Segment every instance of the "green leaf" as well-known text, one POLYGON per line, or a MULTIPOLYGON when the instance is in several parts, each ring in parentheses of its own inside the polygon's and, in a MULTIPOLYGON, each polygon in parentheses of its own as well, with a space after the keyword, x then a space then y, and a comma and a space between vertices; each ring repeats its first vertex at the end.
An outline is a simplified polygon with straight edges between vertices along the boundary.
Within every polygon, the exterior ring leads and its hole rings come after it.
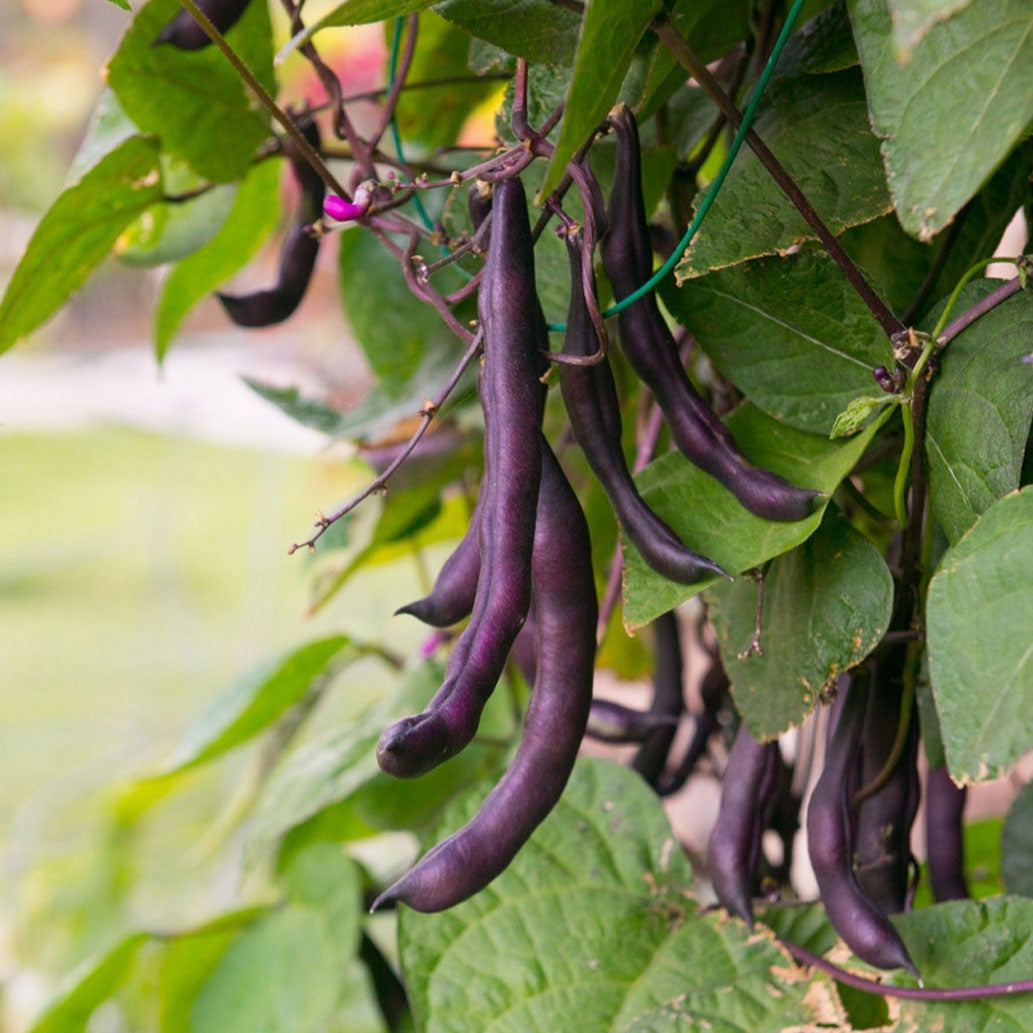
MULTIPOLYGON (((338 635, 310 642, 279 657, 265 662, 238 679, 216 699, 181 745, 172 761, 156 777, 162 778, 206 762, 232 749, 263 731, 306 695, 317 679, 324 676, 332 661, 352 644, 347 636, 338 635)), ((361 650, 354 650, 350 655, 359 655, 361 650)))
POLYGON ((767 741, 802 723, 824 691, 834 684, 839 674, 863 660, 881 639, 889 625, 893 596, 893 579, 879 551, 837 512, 827 513, 817 531, 800 546, 774 559, 765 577, 761 637, 762 654, 747 653, 755 632, 758 586, 746 578, 713 587, 706 593, 707 609, 715 629, 737 708, 755 737, 767 741))
POLYGON ((458 358, 456 339, 431 307, 417 299, 408 288, 398 262, 369 231, 357 227, 341 234, 339 245, 339 271, 342 300, 347 319, 367 358, 385 396, 396 399, 414 389, 421 398, 434 396, 433 386, 420 377, 422 382, 414 385, 412 379, 430 366, 458 358))
MULTIPOLYGON (((1033 901, 1023 898, 998 897, 977 901, 957 901, 912 911, 893 918, 927 987, 960 987, 999 984, 1028 979, 1033 966, 1033 901)), ((971 1001, 900 1001, 899 1030, 964 1030, 968 1033, 988 1033, 992 1030, 1022 1031, 1033 1027, 1033 996, 1029 993, 971 1001)))
POLYGON ((232 943, 194 1001, 189 1029, 195 1033, 324 1033, 329 1027, 338 1003, 341 985, 342 958, 319 913, 311 908, 289 905, 260 919, 232 943))
POLYGON ((433 7, 435 11, 473 36, 493 44, 513 55, 536 63, 568 65, 572 63, 580 20, 579 14, 549 0, 444 0, 433 7))
POLYGON ((689 328, 722 373, 769 415, 794 427, 828 435, 838 414, 855 398, 872 395, 874 366, 893 366, 892 348, 885 334, 831 259, 807 253, 784 258, 761 259, 687 282, 677 289, 669 283, 662 288, 663 298, 670 310, 689 328))
POLYGON ((105 258, 127 225, 163 194, 158 165, 158 144, 154 139, 135 136, 125 140, 93 166, 78 182, 64 190, 38 224, 0 302, 0 354, 49 319, 85 282, 96 266, 105 258))
MULTIPOLYGON (((1033 336, 1033 293, 1021 291, 978 319, 950 343, 942 353, 939 370, 930 390, 926 441, 933 512, 951 542, 956 542, 995 501, 1019 486, 1024 453, 1033 415, 1033 367, 1023 362, 1033 336)), ((967 289, 955 312, 959 313, 1000 283, 991 280, 967 289)))
MULTIPOLYGON (((787 977, 775 987, 768 970, 772 965, 793 967, 766 935, 748 936, 744 925, 715 913, 701 914, 687 891, 692 873, 654 794, 633 772, 610 762, 580 760, 558 805, 502 875, 478 895, 448 911, 427 916, 403 908, 399 925, 401 957, 418 1026, 427 1033, 508 1033, 570 1029, 573 1015, 577 1029, 622 1031, 718 1029, 780 1032, 807 1020, 806 984, 787 977)), ((453 807, 435 839, 471 816, 484 794, 479 789, 453 807)))
POLYGON ((30 1033, 81 1033, 94 1010, 120 987, 129 975, 141 948, 150 938, 147 933, 137 932, 125 936, 99 958, 87 963, 69 977, 67 984, 47 1006, 44 1012, 31 1028, 30 1033))
POLYGON ((224 282, 245 265, 274 230, 279 214, 279 168, 276 162, 267 161, 257 164, 241 183, 230 211, 220 230, 205 246, 176 265, 165 280, 156 306, 154 328, 156 351, 159 361, 164 358, 173 336, 184 318, 198 301, 224 282))
POLYGON ((929 586, 927 609, 929 668, 949 771, 959 784, 997 778, 1033 746, 1033 642, 1030 635, 1030 615, 1033 611, 1033 486, 1004 497, 988 509, 962 539, 946 552, 929 586))
POLYGON ((287 56, 310 40, 313 36, 324 28, 368 24, 383 21, 421 11, 431 6, 436 0, 346 0, 335 8, 293 36, 281 49, 276 56, 276 64, 282 63, 287 56))
POLYGON ((1012 802, 1005 819, 1001 836, 1001 873, 1007 892, 1033 898, 1033 783, 1026 783, 1012 802))
MULTIPOLYGON (((687 461, 680 453, 670 452, 648 465, 636 479, 644 498, 690 547, 714 560, 733 574, 748 570, 801 544, 816 530, 822 518, 820 510, 803 521, 788 524, 768 522, 744 510, 726 489, 687 461)), ((780 425, 747 403, 735 411, 727 421, 741 449, 752 462, 772 470, 799 485, 831 493, 864 453, 887 414, 883 414, 859 434, 841 443, 780 425)), ((652 572, 634 549, 625 546, 624 621, 630 630, 641 626, 718 581, 711 577, 691 586, 677 585, 652 572)))
POLYGON ((568 162, 602 121, 616 100, 637 45, 653 17, 663 6, 661 0, 592 0, 585 12, 559 140, 538 193, 539 199, 547 198, 562 177, 568 162))
POLYGON ((196 996, 229 948, 236 940, 242 931, 269 910, 261 905, 221 915, 200 927, 173 936, 166 946, 161 959, 158 978, 159 1014, 159 1033, 179 1033, 190 1028, 190 1012, 196 996))
POLYGON ((319 914, 333 943, 336 956, 343 958, 354 954, 359 943, 363 876, 358 864, 346 854, 340 844, 317 841, 306 845, 279 860, 280 877, 289 898, 295 904, 312 909, 319 914))
POLYGON ((122 9, 127 11, 131 10, 130 5, 127 0, 109 0, 109 2, 122 9))
MULTIPOLYGON (((871 133, 861 73, 855 68, 818 77, 801 71, 774 79, 769 85, 754 129, 774 152, 834 234, 884 215, 891 210, 877 139, 871 133)), ((763 255, 784 254, 789 247, 814 238, 814 234, 753 152, 745 150, 737 159, 714 204, 675 271, 681 281, 763 255)))
POLYGON ((925 241, 945 226, 1027 133, 1033 116, 1033 78, 1027 72, 1033 61, 1033 10, 1025 0, 1001 0, 995 3, 972 3, 949 19, 933 25, 902 65, 896 55, 887 0, 851 0, 850 13, 864 73, 872 122, 882 146, 890 192, 901 223, 907 231, 925 241))
POLYGON ((951 17, 969 5, 973 0, 888 0, 892 24, 893 42, 899 62, 906 63, 910 58, 911 52, 937 23, 951 17))
MULTIPOLYGON (((144 131, 159 135, 163 150, 186 160, 198 174, 220 183, 244 177, 257 150, 270 135, 267 117, 257 110, 238 75, 222 53, 212 46, 195 51, 184 51, 170 45, 153 45, 155 40, 169 20, 181 9, 177 0, 151 0, 139 12, 106 69, 107 80, 129 118, 144 131)), ((266 3, 250 4, 238 23, 227 33, 227 39, 267 90, 273 90, 271 37, 266 3)))
MULTIPOLYGON (((151 206, 130 225, 117 241, 114 251, 120 261, 129 266, 151 267, 178 261, 203 247, 220 229, 232 208, 236 190, 232 184, 222 184, 210 187, 195 197, 181 201, 162 202, 151 206)), ((166 195, 184 194, 204 185, 186 164, 174 158, 163 158, 162 163, 162 178, 166 195)))
MULTIPOLYGON (((1008 159, 957 217, 961 224, 947 228, 927 243, 917 241, 905 233, 894 213, 847 231, 839 240, 894 312, 904 313, 932 271, 949 236, 956 237, 950 245, 946 260, 935 277, 928 294, 931 301, 949 292, 969 268, 979 261, 993 255, 1010 220, 1028 197, 1031 166, 1031 147, 1023 143, 1008 159)), ((928 300, 917 313, 922 316, 930 306, 928 300)))

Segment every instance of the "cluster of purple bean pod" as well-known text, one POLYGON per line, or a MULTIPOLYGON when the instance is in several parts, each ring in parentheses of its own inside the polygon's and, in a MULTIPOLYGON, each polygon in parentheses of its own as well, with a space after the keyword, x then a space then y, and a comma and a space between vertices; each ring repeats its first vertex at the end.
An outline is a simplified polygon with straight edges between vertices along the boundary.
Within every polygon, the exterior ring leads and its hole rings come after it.
MULTIPOLYGON (((441 686, 421 712, 394 722, 380 737, 376 756, 383 771, 400 778, 418 778, 463 750, 477 734, 481 714, 511 658, 532 686, 519 745, 509 767, 470 822, 433 848, 377 898, 374 907, 401 902, 424 912, 449 908, 481 890, 505 868, 561 796, 584 736, 638 746, 631 764, 661 796, 679 791, 735 720, 727 676, 714 647, 701 686, 702 709, 687 715, 681 630, 673 611, 653 623, 654 695, 648 710, 640 711, 592 696, 599 613, 587 523, 578 500, 542 431, 549 363, 554 361, 571 434, 606 496, 625 539, 661 577, 686 585, 728 572, 683 541, 640 495, 624 452, 620 398, 607 351, 610 333, 660 410, 674 448, 725 487, 745 509, 769 521, 801 521, 813 512, 819 496, 751 463, 688 377, 676 341, 651 291, 620 310, 615 334, 602 319, 596 287, 596 255, 617 300, 635 293, 653 274, 653 251, 644 203, 639 132, 630 108, 616 106, 603 129, 616 137, 616 173, 607 202, 584 158, 567 167, 582 196, 582 222, 565 215, 560 197, 549 199, 569 256, 570 298, 562 351, 552 354, 535 280, 534 237, 520 175, 534 157, 549 156, 549 145, 514 106, 513 127, 522 144, 486 165, 483 178, 469 177, 470 250, 486 250, 485 266, 465 289, 445 299, 412 273, 417 234, 398 253, 411 288, 463 336, 448 306, 477 291, 479 330, 466 355, 482 354, 478 393, 484 420, 484 472, 468 531, 442 567, 429 593, 398 610, 438 629, 468 622, 453 644, 441 686), (689 716, 693 733, 676 756, 676 731, 689 716)), ((810 857, 829 920, 857 956, 878 967, 916 970, 889 917, 911 905, 915 868, 909 840, 919 803, 917 716, 901 685, 905 646, 886 646, 841 680, 829 723, 826 756, 805 814, 810 857)), ((766 876, 786 884, 802 800, 776 742, 759 743, 741 722, 726 759, 719 816, 709 843, 708 872, 719 903, 752 927, 754 900, 766 876), (784 857, 778 867, 765 860, 761 838, 770 827, 781 836, 784 857)), ((362 221, 387 244, 406 224, 390 220, 406 184, 374 180, 372 160, 358 161, 351 194, 327 194, 328 174, 311 155, 322 150, 315 117, 303 111, 281 144, 300 189, 301 203, 282 246, 277 283, 245 296, 217 295, 230 319, 246 328, 272 325, 292 316, 306 291, 324 230, 344 221, 362 221)), ((927 778, 925 808, 931 885, 937 900, 967 896, 959 831, 965 794, 937 767, 927 778)), ((201 50, 211 39, 189 13, 181 12, 162 31, 154 44, 201 50)), ((199 0, 198 6, 220 33, 229 30, 244 13, 248 0, 199 0)), ((404 461, 418 437, 382 471, 381 483, 404 461)), ((342 512, 319 521, 309 547, 342 512)), ((342 136, 343 108, 333 128, 342 136)))

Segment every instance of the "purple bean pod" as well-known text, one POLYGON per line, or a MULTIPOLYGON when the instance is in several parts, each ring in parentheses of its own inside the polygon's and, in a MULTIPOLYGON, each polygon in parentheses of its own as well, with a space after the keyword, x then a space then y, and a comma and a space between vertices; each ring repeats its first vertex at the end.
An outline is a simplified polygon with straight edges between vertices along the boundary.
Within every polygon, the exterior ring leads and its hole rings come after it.
POLYGON ((701 712, 693 715, 694 722, 693 733, 684 755, 672 772, 659 783, 658 791, 661 796, 668 796, 680 791, 691 776, 700 760, 706 753, 710 737, 721 728, 719 715, 730 687, 730 682, 721 662, 719 654, 715 652, 711 658, 712 662, 704 674, 700 686, 703 708, 701 712))
POLYGON ((537 675, 525 718, 522 739, 509 768, 469 823, 430 850, 417 864, 376 899, 374 908, 397 900, 423 912, 439 911, 461 902, 481 890, 505 868, 558 801, 570 775, 585 728, 591 703, 597 610, 587 525, 578 501, 546 442, 541 438, 543 458, 533 555, 534 607, 536 627, 537 675))
MULTIPOLYGON (((181 50, 198 50, 208 46, 211 41, 189 11, 182 9, 168 22, 153 44, 169 44, 181 50)), ((198 7, 223 35, 237 22, 247 8, 249 0, 198 0, 198 7)))
POLYGON ((850 809, 850 782, 857 758, 864 722, 865 696, 856 680, 848 679, 841 687, 833 715, 836 720, 828 736, 824 767, 812 793, 807 812, 808 851, 828 918, 838 934, 858 957, 876 967, 886 969, 903 967, 917 976, 917 971, 899 935, 886 916, 860 890, 853 869, 853 824, 850 809))
POLYGON ((429 594, 396 610, 396 615, 408 614, 429 625, 436 627, 448 627, 469 616, 473 609, 481 563, 479 538, 482 508, 482 501, 479 497, 471 518, 467 533, 443 565, 429 594))
MULTIPOLYGON (((886 915, 904 911, 909 889, 911 861, 910 835, 918 804, 919 778, 917 766, 919 733, 917 717, 911 714, 905 747, 891 775, 877 792, 860 803, 857 814, 854 842, 854 865, 858 883, 863 894, 886 915)), ((867 785, 881 772, 889 757, 899 726, 902 688, 899 673, 905 650, 895 647, 875 663, 866 705, 860 752, 860 786, 867 785)))
POLYGON ((679 721, 676 716, 651 711, 641 711, 607 699, 593 699, 586 729, 586 737, 603 742, 615 744, 641 743, 660 730, 675 730, 679 721))
POLYGON ((970 892, 964 872, 964 853, 962 827, 962 819, 968 788, 956 786, 945 765, 929 768, 927 780, 925 811, 927 852, 930 883, 936 902, 970 898, 970 892))
MULTIPOLYGON (((628 468, 621 444, 622 423, 618 393, 608 361, 604 360, 593 365, 559 364, 559 377, 562 394, 574 434, 589 464, 608 497, 625 534, 653 569, 669 580, 690 584, 715 573, 727 576, 721 567, 686 547, 674 532, 643 500, 628 468)), ((564 354, 582 357, 594 355, 600 347, 599 338, 590 318, 583 290, 583 264, 580 233, 568 233, 567 238, 571 275, 571 292, 564 348, 564 354)))
POLYGON ((744 920, 749 927, 753 927, 752 892, 768 810, 776 787, 779 758, 778 742, 760 744, 742 722, 732 746, 725 771, 718 816, 708 845, 708 869, 713 888, 721 905, 744 920))
POLYGON ((531 593, 531 557, 541 464, 540 434, 546 393, 540 378, 547 368, 543 355, 548 346, 547 331, 535 290, 533 245, 523 186, 516 178, 495 185, 493 225, 478 303, 484 334, 484 358, 480 387, 485 420, 485 466, 481 489, 483 508, 479 537, 481 562, 472 617, 449 659, 445 681, 423 712, 390 725, 380 738, 377 754, 382 770, 400 777, 415 777, 430 770, 466 746, 476 732, 483 707, 499 679, 516 636, 527 616, 531 593))
POLYGON ((674 724, 659 728, 642 744, 632 762, 632 767, 655 789, 663 776, 675 734, 677 721, 685 712, 684 681, 684 665, 678 618, 672 610, 652 621, 654 662, 653 677, 653 696, 650 706, 650 713, 674 719, 674 724))
MULTIPOLYGON (((688 459, 723 484, 747 510, 773 521, 800 521, 813 511, 818 492, 796 487, 775 473, 755 466, 742 454, 729 431, 695 390, 679 358, 677 346, 651 292, 620 312, 619 322, 622 347, 636 373, 653 392, 667 420, 673 440, 688 459)), ((608 209, 608 229, 601 242, 604 267, 619 300, 629 296, 653 275, 653 263, 641 185, 640 148, 636 123, 628 106, 621 104, 610 113, 609 120, 617 134, 617 166, 608 209)))
MULTIPOLYGON (((302 199, 295 223, 287 234, 281 247, 278 278, 274 287, 237 296, 217 292, 217 296, 228 316, 238 326, 253 328, 275 325, 288 319, 299 305, 308 287, 320 247, 320 239, 310 225, 321 216, 326 185, 306 161, 298 158, 291 161, 292 170, 301 188, 302 199)), ((321 144, 316 122, 310 120, 302 130, 309 143, 317 150, 321 144)))

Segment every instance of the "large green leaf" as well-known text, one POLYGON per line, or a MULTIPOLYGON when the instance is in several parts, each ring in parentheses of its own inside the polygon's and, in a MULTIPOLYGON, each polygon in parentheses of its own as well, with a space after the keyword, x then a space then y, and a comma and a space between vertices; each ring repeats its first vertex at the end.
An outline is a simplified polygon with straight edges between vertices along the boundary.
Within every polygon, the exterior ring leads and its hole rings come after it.
MULTIPOLYGON (((771 81, 754 128, 777 156, 834 233, 871 220, 891 210, 877 141, 870 129, 861 73, 856 68, 818 77, 801 71, 771 81)), ((752 151, 739 155, 717 198, 676 270, 681 281, 761 255, 775 254, 815 236, 752 151)))
POLYGON ((799 429, 828 434, 837 415, 855 398, 875 394, 872 367, 893 365, 892 347, 876 321, 830 258, 808 252, 786 258, 762 259, 662 289, 665 303, 692 332, 722 373, 746 394, 749 400, 773 417, 799 429))
POLYGON ((229 213, 219 232, 202 248, 178 263, 165 279, 155 310, 155 348, 159 360, 163 358, 179 325, 196 303, 243 267, 274 230, 279 214, 278 186, 280 170, 276 162, 266 161, 255 166, 240 185, 229 213))
POLYGON ((266 915, 241 934, 228 948, 194 1000, 189 1029, 196 1033, 324 1033, 329 1027, 339 1001, 344 959, 319 912, 309 907, 290 905, 266 915))
POLYGON ((910 59, 911 50, 920 42, 935 24, 950 17, 969 5, 973 0, 888 0, 892 24, 893 43, 899 60, 903 63, 910 59))
POLYGON ((948 767, 957 782, 976 782, 998 777, 1033 746, 1033 638, 1030 634, 1030 615, 1033 611, 1033 486, 998 500, 944 556, 929 586, 927 609, 929 667, 948 767))
MULTIPOLYGON (((1000 896, 978 901, 958 901, 914 910, 893 919, 928 987, 959 987, 1003 984, 1028 978, 1033 966, 1033 900, 1000 896)), ((1033 1028, 1033 995, 1029 993, 970 1001, 900 1001, 900 1021, 897 1030, 943 1030, 985 1033, 992 1031, 1022 1031, 1033 1028)))
MULTIPOLYGON (((673 451, 652 462, 636 479, 644 498, 690 547, 708 556, 733 574, 750 569, 801 544, 815 531, 821 520, 820 510, 799 523, 771 523, 746 511, 725 488, 673 451)), ((857 435, 844 442, 802 432, 778 423, 747 403, 732 414, 727 422, 744 454, 755 463, 772 470, 800 485, 831 493, 868 447, 886 413, 857 435)), ((652 571, 633 548, 625 546, 624 623, 632 629, 642 626, 718 580, 710 577, 690 586, 674 584, 652 571)))
POLYGON ((737 708, 755 737, 768 740, 801 723, 814 707, 822 690, 831 686, 841 672, 861 661, 881 639, 889 624, 893 595, 893 580, 880 552, 839 514, 828 512, 817 531, 805 543, 775 559, 765 576, 761 642, 762 654, 748 651, 755 629, 758 586, 744 577, 731 584, 718 584, 706 593, 708 613, 715 628, 737 708))
POLYGON ((121 262, 130 266, 153 267, 177 261, 197 251, 216 235, 231 211, 236 191, 232 183, 208 186, 183 160, 164 155, 160 164, 165 196, 182 196, 188 198, 159 202, 140 215, 119 238, 114 249, 115 254, 121 262), (189 197, 190 191, 198 191, 197 196, 189 197))
POLYGON ((179 1033, 190 1028, 190 1012, 197 994, 207 981, 225 953, 245 929, 267 912, 267 907, 257 906, 221 915, 198 928, 171 937, 164 950, 158 971, 159 1027, 160 1033, 179 1033))
POLYGON ((514 55, 535 63, 556 64, 570 64, 573 59, 581 16, 564 6, 545 0, 444 0, 434 6, 434 10, 472 35, 493 44, 514 55))
POLYGON ((419 371, 458 355, 456 339, 432 308, 415 297, 408 288, 396 258, 370 233, 360 227, 340 234, 339 268, 342 299, 347 319, 369 362, 381 392, 390 399, 408 395, 414 387, 419 397, 432 397, 436 386, 423 380, 415 386, 412 381, 419 371))
MULTIPOLYGON (((559 804, 502 875, 473 898, 448 911, 428 916, 404 909, 400 917, 400 949, 414 1011, 424 1033, 516 1033, 565 1029, 622 1031, 719 1029, 781 1032, 810 1018, 805 982, 786 977, 774 986, 770 966, 793 968, 767 936, 748 936, 744 925, 714 913, 700 914, 688 891, 691 872, 655 796, 635 774, 610 762, 581 760, 559 804)), ((471 816, 484 794, 480 789, 457 803, 434 838, 471 816)))
POLYGON ((152 138, 130 136, 103 157, 73 185, 65 189, 38 224, 0 302, 0 354, 49 319, 87 279, 98 264, 106 257, 125 228, 145 209, 163 195, 158 163, 158 143, 152 138))
POLYGON ((661 0, 594 0, 587 7, 583 22, 559 140, 539 192, 542 199, 552 192, 562 177, 568 162, 602 121, 616 100, 638 43, 653 17, 663 6, 661 0))
MULTIPOLYGON (((1033 415, 1033 367, 1023 362, 1033 336, 1033 295, 1023 290, 981 317, 946 346, 930 393, 926 440, 933 511, 951 542, 956 542, 996 500, 1018 487, 1025 448, 1033 415)), ((999 283, 990 281, 967 290, 955 311, 959 313, 999 283)))
MULTIPOLYGON (((308 643, 272 660, 266 661, 237 680, 218 696, 180 746, 172 760, 158 777, 180 772, 217 757, 264 731, 307 694, 317 679, 325 676, 333 660, 335 670, 340 664, 341 655, 352 643, 346 635, 335 635, 308 643)), ((360 650, 351 649, 349 656, 362 655, 360 650)))
POLYGON ((873 127, 883 141, 883 152, 892 201, 907 232, 926 240, 949 222, 1027 132, 1033 115, 1033 9, 1026 0, 999 0, 971 4, 947 20, 933 25, 903 64, 896 58, 888 0, 851 0, 850 13, 864 73, 873 127))
MULTIPOLYGON (((238 75, 222 53, 212 46, 195 51, 184 51, 170 45, 153 45, 165 25, 181 8, 176 0, 150 0, 139 12, 106 69, 107 80, 129 118, 143 131, 157 134, 164 150, 186 160, 199 174, 219 183, 241 178, 249 168, 258 147, 269 137, 268 121, 248 95, 238 75)), ((226 37, 268 91, 273 89, 271 34, 266 3, 253 3, 226 37)))

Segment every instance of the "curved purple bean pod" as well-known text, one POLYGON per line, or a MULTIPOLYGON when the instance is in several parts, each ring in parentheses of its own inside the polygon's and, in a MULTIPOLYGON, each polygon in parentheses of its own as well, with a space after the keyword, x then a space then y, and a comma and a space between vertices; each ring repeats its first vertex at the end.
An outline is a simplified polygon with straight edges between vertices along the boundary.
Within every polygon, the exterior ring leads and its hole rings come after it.
POLYGON ((650 711, 641 711, 607 699, 593 699, 590 710, 585 736, 599 741, 616 744, 641 743, 659 730, 675 730, 679 719, 672 715, 650 711))
MULTIPOLYGON (((168 43, 182 50, 197 50, 208 46, 211 41, 189 11, 182 9, 169 21, 155 41, 155 45, 168 43)), ((225 33, 239 20, 248 5, 249 0, 198 0, 198 6, 221 33, 225 33)))
MULTIPOLYGON (((802 520, 812 512, 818 492, 797 487, 770 471, 752 465, 741 452, 730 433, 695 390, 682 365, 676 345, 652 292, 619 313, 621 344, 635 372, 653 392, 667 420, 673 440, 688 459, 726 487, 746 509, 766 519, 778 521, 802 520)), ((635 119, 627 105, 617 106, 608 116, 617 136, 617 166, 608 209, 608 229, 601 241, 604 268, 619 299, 626 297, 648 280, 654 271, 641 186, 640 149, 635 119)))
POLYGON ((587 525, 578 501, 547 444, 542 440, 543 461, 534 545, 533 571, 537 661, 536 679, 525 718, 522 738, 511 765, 469 823, 430 850, 414 867, 376 899, 374 907, 398 900, 421 912, 439 911, 461 902, 482 889, 504 869, 557 802, 570 775, 585 728, 591 702, 597 609, 587 525))
MULTIPOLYGON (((281 248, 277 283, 274 287, 237 296, 217 292, 217 296, 230 319, 239 326, 251 328, 271 326, 284 321, 297 309, 308 287, 320 247, 319 237, 313 232, 311 224, 321 216, 325 194, 325 184, 305 160, 296 159, 291 162, 292 170, 301 188, 302 199, 295 223, 285 238, 281 248)), ((302 130, 309 143, 318 151, 320 139, 316 123, 310 120, 302 130)))
POLYGON ((478 305, 484 332, 484 359, 480 387, 485 420, 485 468, 482 482, 483 514, 480 523, 480 569, 472 618, 449 658, 445 681, 423 712, 392 724, 379 739, 377 755, 382 770, 400 777, 416 777, 462 750, 476 732, 483 707, 499 679, 514 640, 526 618, 531 596, 531 557, 542 457, 539 441, 544 408, 544 388, 540 379, 546 369, 547 331, 535 290, 533 245, 524 191, 520 179, 509 179, 495 185, 492 229, 478 305))
POLYGON ((760 744, 742 722, 732 746, 725 771, 718 816, 708 846, 708 866, 711 882, 720 904, 730 912, 738 915, 753 928, 752 893, 766 817, 776 785, 779 757, 778 742, 760 744))
POLYGON ((865 696, 856 680, 847 679, 841 690, 832 714, 837 718, 828 737, 824 767, 811 795, 806 818, 809 855, 829 920, 849 948, 861 959, 879 968, 903 967, 917 976, 917 971, 901 939, 889 920, 860 890, 853 869, 853 836, 849 786, 856 761, 864 722, 865 696))
POLYGON ((649 713, 673 718, 675 723, 658 729, 642 744, 632 762, 632 766, 653 788, 657 786, 664 772, 675 733, 677 720, 685 713, 684 680, 684 667, 678 619, 674 611, 669 611, 652 621, 654 653, 653 685, 654 691, 649 713))
POLYGON ((964 854, 962 828, 962 817, 967 795, 967 788, 957 786, 950 777, 946 765, 929 768, 926 786, 925 814, 929 876, 934 897, 937 902, 970 898, 970 893, 964 872, 964 854))
POLYGON ((470 615, 474 605, 481 562, 479 543, 482 501, 480 496, 471 517, 467 533, 443 565, 429 594, 396 610, 396 615, 408 614, 429 625, 437 627, 448 627, 470 615))
MULTIPOLYGON (((888 916, 905 910, 909 887, 911 866, 910 833, 917 812, 920 788, 917 764, 919 732, 916 716, 911 714, 905 747, 891 775, 877 792, 860 803, 856 820, 854 864, 858 884, 863 894, 888 916)), ((897 733, 900 716, 900 680, 892 679, 888 691, 880 685, 885 670, 883 663, 877 663, 866 708, 861 748, 861 785, 867 785, 882 770, 897 733)))
MULTIPOLYGON (((628 467, 621 445, 621 419, 619 398, 609 362, 605 359, 593 365, 559 364, 559 382, 572 429, 585 457, 609 499, 624 533, 651 567, 669 580, 690 584, 715 573, 726 575, 721 567, 686 547, 671 528, 653 512, 640 495, 628 467)), ((585 357, 596 354, 600 346, 599 337, 589 315, 583 289, 583 264, 580 233, 567 233, 571 275, 571 292, 563 354, 585 357)))

